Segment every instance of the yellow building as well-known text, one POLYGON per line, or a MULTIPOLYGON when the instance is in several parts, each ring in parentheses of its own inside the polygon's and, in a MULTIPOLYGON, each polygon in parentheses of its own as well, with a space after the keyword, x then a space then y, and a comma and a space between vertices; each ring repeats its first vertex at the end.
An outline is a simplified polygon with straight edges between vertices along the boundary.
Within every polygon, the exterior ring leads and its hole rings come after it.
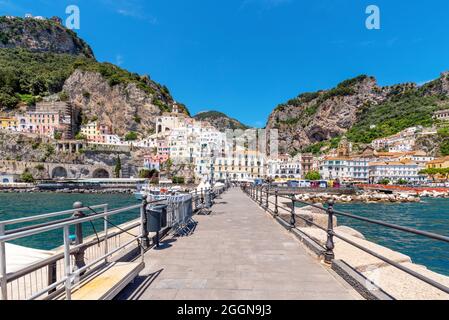
POLYGON ((229 178, 234 180, 241 179, 246 179, 267 178, 267 163, 265 155, 259 152, 251 151, 244 151, 242 152, 237 152, 228 157, 220 157, 215 160, 214 166, 216 179, 222 179, 229 178))
POLYGON ((0 125, 1 129, 13 131, 17 131, 18 129, 18 121, 16 118, 10 117, 0 117, 0 125))
POLYGON ((427 162, 427 166, 426 164, 427 169, 436 169, 449 168, 449 156, 444 157, 440 158, 427 162))
POLYGON ((80 133, 86 137, 87 141, 99 143, 105 143, 105 135, 107 135, 111 134, 111 129, 107 126, 99 124, 96 120, 93 122, 89 123, 81 127, 80 133))

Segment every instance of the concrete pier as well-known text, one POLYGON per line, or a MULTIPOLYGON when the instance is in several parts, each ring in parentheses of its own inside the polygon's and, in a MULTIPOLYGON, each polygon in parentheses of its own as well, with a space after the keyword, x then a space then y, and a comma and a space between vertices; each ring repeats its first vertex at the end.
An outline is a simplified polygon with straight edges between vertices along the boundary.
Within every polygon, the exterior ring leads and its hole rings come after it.
POLYGON ((232 189, 217 199, 211 215, 194 217, 197 224, 192 234, 182 237, 167 237, 160 248, 149 251, 145 256, 146 266, 134 283, 128 286, 117 298, 122 299, 173 299, 177 300, 228 299, 240 299, 249 300, 266 299, 270 300, 289 299, 321 300, 326 299, 361 299, 358 293, 326 266, 310 255, 298 241, 252 201, 239 189, 232 189))

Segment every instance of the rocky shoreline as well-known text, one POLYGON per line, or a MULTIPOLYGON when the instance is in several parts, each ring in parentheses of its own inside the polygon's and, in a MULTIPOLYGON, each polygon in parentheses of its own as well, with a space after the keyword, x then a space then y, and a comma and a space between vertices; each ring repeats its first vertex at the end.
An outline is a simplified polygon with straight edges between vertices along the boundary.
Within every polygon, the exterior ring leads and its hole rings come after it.
POLYGON ((326 193, 307 193, 296 195, 296 200, 313 203, 324 203, 330 200, 334 200, 337 203, 350 203, 354 202, 367 203, 417 203, 421 202, 422 198, 449 198, 449 192, 432 192, 424 191, 419 193, 417 192, 404 192, 388 194, 379 192, 370 191, 358 194, 350 195, 333 195, 326 193))

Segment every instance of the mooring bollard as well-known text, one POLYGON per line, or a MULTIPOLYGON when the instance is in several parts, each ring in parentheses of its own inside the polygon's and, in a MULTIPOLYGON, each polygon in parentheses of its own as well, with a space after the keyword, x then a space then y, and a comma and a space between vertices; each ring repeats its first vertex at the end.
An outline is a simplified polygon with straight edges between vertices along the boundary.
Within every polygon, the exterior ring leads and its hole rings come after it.
POLYGON ((295 228, 296 223, 295 208, 295 203, 294 194, 292 200, 291 216, 290 223, 290 227, 291 229, 295 228))
MULTIPOLYGON (((83 268, 86 264, 85 263, 85 249, 83 248, 79 248, 75 251, 74 255, 75 261, 75 265, 77 269, 83 268)), ((77 246, 82 244, 83 242, 83 232, 82 225, 83 224, 79 223, 75 225, 75 245, 77 246)), ((73 217, 79 219, 84 217, 86 216, 82 211, 78 210, 84 207, 83 206, 82 202, 76 202, 73 204, 74 212, 73 217)), ((84 273, 79 274, 83 276, 84 273)))
POLYGON ((333 217, 334 213, 333 209, 334 205, 334 200, 329 200, 328 203, 327 214, 328 212, 328 221, 327 240, 326 244, 325 261, 326 263, 331 264, 335 257, 334 251, 333 251, 335 247, 333 237, 333 217))

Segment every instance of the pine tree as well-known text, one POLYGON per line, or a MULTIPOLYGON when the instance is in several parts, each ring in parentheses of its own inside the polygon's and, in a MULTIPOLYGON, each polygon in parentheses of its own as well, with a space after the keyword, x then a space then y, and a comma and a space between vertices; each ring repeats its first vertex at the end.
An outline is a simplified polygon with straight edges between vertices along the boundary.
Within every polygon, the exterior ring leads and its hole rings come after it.
POLYGON ((120 178, 120 173, 122 168, 120 156, 118 156, 116 161, 115 168, 115 174, 116 178, 120 178))

